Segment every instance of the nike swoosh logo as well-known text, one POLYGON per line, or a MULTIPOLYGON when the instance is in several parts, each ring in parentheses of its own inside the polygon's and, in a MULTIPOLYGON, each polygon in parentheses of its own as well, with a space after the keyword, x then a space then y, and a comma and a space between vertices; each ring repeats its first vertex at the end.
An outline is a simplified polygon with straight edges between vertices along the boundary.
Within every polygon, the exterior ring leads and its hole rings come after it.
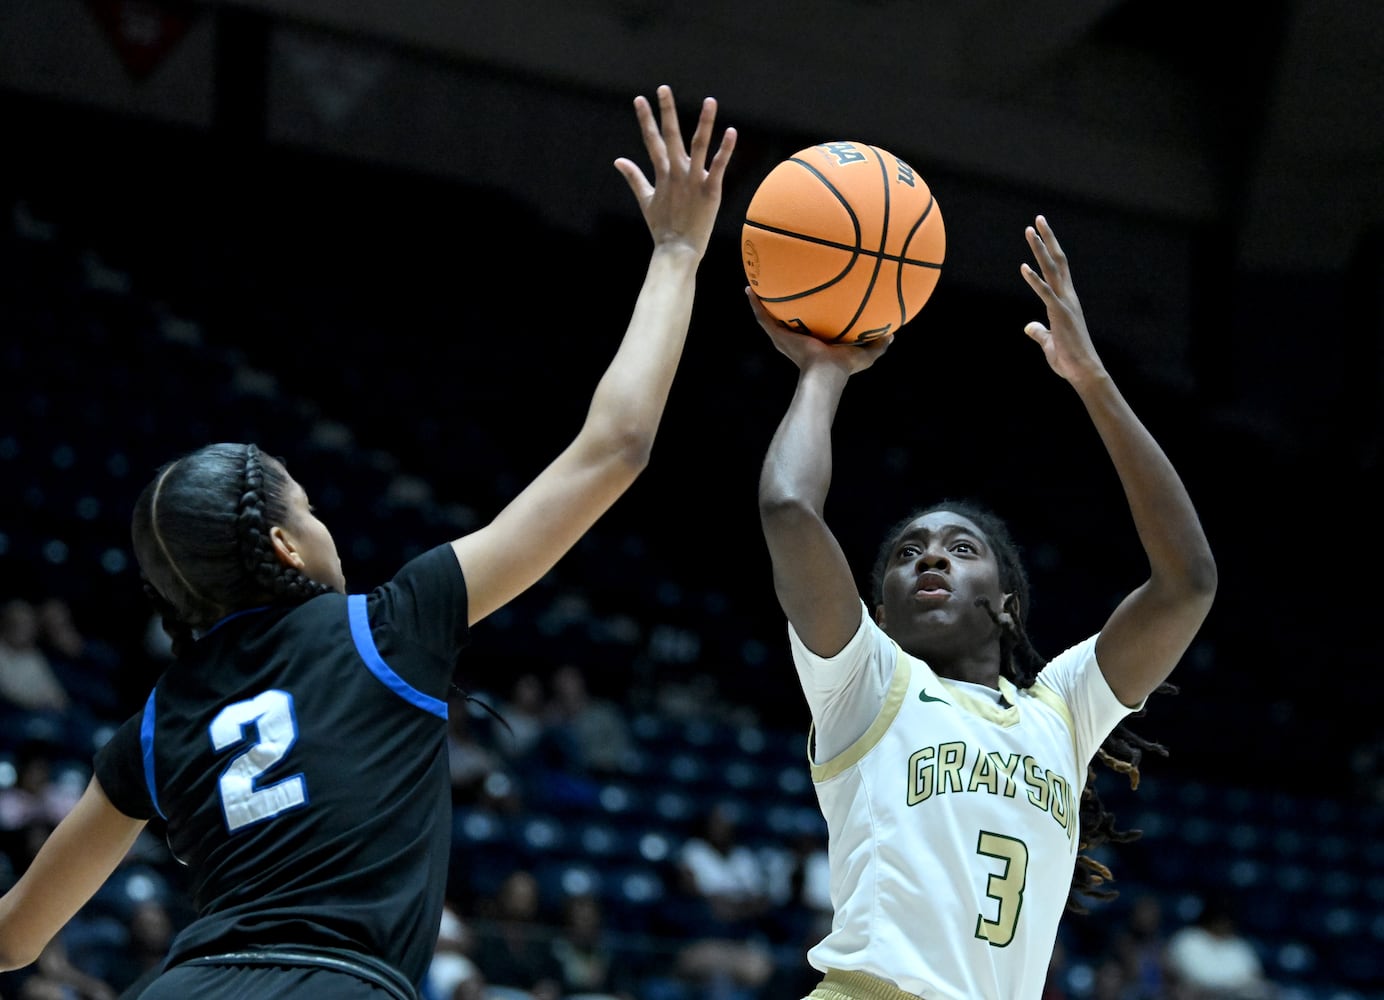
POLYGON ((922 702, 935 702, 945 704, 950 704, 946 700, 928 695, 924 689, 919 691, 919 700, 922 702))

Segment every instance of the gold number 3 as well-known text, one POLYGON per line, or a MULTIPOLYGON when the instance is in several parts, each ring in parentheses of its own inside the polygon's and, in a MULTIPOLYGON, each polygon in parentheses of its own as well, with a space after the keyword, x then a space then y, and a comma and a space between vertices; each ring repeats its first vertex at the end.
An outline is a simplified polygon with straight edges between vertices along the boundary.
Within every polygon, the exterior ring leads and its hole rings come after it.
POLYGON ((982 830, 978 839, 977 853, 1002 860, 1004 864, 1002 871, 987 876, 986 895, 998 902, 996 920, 990 921, 983 913, 978 915, 975 936, 995 947, 1006 947, 1013 939, 1018 918, 1023 901, 1028 861, 1028 850, 1023 841, 982 830))

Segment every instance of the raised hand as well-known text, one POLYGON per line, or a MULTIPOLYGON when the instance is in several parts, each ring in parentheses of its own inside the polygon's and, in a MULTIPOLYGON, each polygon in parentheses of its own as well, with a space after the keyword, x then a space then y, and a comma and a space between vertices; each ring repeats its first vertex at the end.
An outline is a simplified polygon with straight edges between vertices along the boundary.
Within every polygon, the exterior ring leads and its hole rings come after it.
POLYGON ((1027 263, 1021 264, 1021 274, 1046 306, 1048 324, 1033 320, 1024 327, 1025 335, 1040 345, 1051 368, 1070 383, 1104 375, 1104 369, 1090 336, 1079 299, 1072 281, 1068 260, 1045 217, 1038 214, 1033 225, 1026 228, 1025 237, 1041 271, 1037 272, 1027 263))
POLYGON ((769 313, 750 287, 746 286, 745 290, 756 319, 779 351, 791 359, 801 370, 816 364, 834 365, 850 375, 870 367, 887 349, 894 339, 892 334, 871 341, 832 344, 788 326, 769 313))
POLYGON ((651 182, 635 162, 622 156, 613 163, 634 193, 656 245, 681 242, 700 256, 705 253, 720 204, 725 172, 736 142, 736 129, 727 127, 708 166, 707 159, 712 143, 717 106, 715 98, 704 98, 690 149, 685 148, 671 88, 663 84, 657 91, 659 110, 657 121, 649 101, 641 95, 635 98, 634 105, 655 178, 651 182))

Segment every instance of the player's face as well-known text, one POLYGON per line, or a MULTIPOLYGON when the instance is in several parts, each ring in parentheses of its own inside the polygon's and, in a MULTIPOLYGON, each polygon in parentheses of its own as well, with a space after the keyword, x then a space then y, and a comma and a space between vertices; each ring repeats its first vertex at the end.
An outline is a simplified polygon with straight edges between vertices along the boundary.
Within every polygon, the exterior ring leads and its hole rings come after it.
POLYGON ((896 537, 885 571, 878 621, 908 651, 922 657, 946 659, 971 654, 996 636, 998 629, 984 607, 977 607, 977 598, 985 597, 997 613, 1004 607, 996 557, 984 533, 970 519, 949 511, 933 511, 914 520, 896 537))
POLYGON ((346 585, 334 539, 325 525, 316 517, 308 497, 301 485, 292 481, 287 497, 289 514, 284 528, 296 551, 303 561, 302 571, 314 581, 324 584, 341 593, 345 593, 346 585))

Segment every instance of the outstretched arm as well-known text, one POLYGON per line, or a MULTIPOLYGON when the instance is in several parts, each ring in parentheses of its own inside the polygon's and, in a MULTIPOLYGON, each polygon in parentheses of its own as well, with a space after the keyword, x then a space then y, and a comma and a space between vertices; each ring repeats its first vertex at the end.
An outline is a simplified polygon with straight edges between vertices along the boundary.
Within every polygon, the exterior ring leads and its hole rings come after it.
POLYGON ((860 625, 860 599, 851 569, 838 541, 825 522, 824 508, 832 473, 832 426, 848 377, 870 366, 892 344, 892 336, 865 344, 830 345, 784 326, 766 312, 756 297, 747 289, 755 316, 778 349, 800 368, 794 395, 774 435, 762 465, 759 486, 760 521, 770 555, 776 593, 786 616, 808 648, 827 657, 839 652, 860 625))
POLYGON ((1126 705, 1135 706, 1168 677, 1196 635, 1211 607, 1217 584, 1216 565, 1193 503, 1171 461, 1122 396, 1094 349, 1074 286, 1067 258, 1045 218, 1040 215, 1025 236, 1040 270, 1021 264, 1021 274, 1046 306, 1048 323, 1030 322, 1024 332, 1041 346, 1051 368, 1076 390, 1108 453, 1125 492, 1133 522, 1149 562, 1150 577, 1121 601, 1100 633, 1096 657, 1113 692, 1126 705))
POLYGON ((106 881, 131 848, 146 822, 125 816, 114 807, 94 778, 72 810, 63 818, 14 887, 0 899, 0 970, 18 969, 35 961, 54 937, 106 881))
POLYGON ((689 150, 684 146, 671 89, 658 88, 659 121, 645 97, 635 98, 635 108, 654 176, 652 183, 632 161, 622 157, 614 163, 636 197, 655 245, 625 336, 595 390, 583 424, 573 441, 486 526, 452 543, 467 580, 469 622, 473 625, 529 588, 555 565, 645 469, 689 329, 697 270, 707 248, 721 200, 723 178, 735 144, 736 130, 727 128, 709 164, 717 106, 712 98, 704 100, 689 150))

